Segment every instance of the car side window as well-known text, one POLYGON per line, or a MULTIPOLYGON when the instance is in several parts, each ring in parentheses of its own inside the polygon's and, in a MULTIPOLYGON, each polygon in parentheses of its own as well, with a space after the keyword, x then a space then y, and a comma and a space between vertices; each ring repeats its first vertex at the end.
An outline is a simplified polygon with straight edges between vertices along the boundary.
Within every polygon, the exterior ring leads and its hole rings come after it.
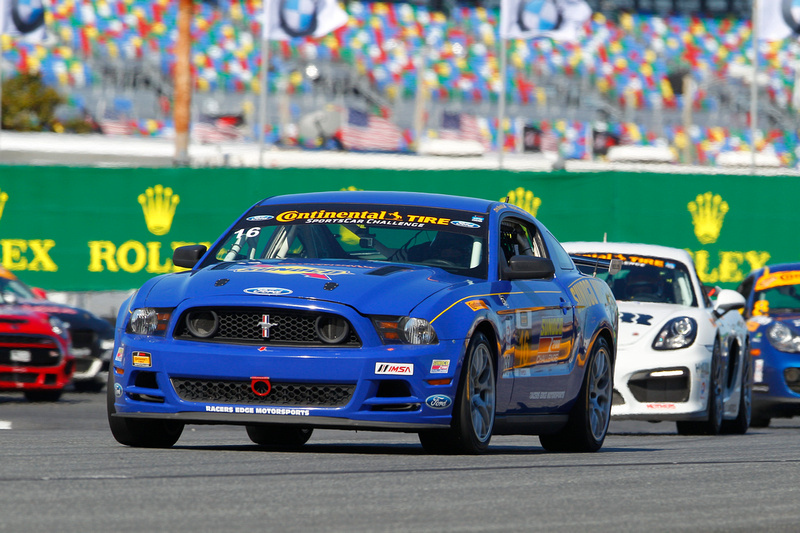
POLYGON ((518 255, 525 255, 535 257, 544 257, 544 247, 542 241, 541 236, 535 227, 517 219, 506 218, 501 222, 500 237, 499 241, 502 253, 507 265, 513 256, 518 255))
POLYGON ((572 270, 576 268, 575 265, 569 255, 566 251, 552 234, 549 234, 550 239, 549 240, 551 252, 562 270, 572 270))

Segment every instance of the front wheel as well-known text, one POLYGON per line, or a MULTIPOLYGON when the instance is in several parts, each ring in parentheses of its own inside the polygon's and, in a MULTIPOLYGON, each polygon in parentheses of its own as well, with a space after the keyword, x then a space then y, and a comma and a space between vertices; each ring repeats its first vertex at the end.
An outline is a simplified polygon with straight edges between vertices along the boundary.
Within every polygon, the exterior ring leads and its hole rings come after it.
POLYGON ((111 371, 109 374, 107 388, 107 415, 110 429, 115 439, 121 444, 134 447, 157 448, 168 448, 174 445, 180 437, 184 428, 184 424, 179 422, 162 420, 128 419, 114 416, 116 412, 114 404, 115 398, 115 393, 113 377, 111 371))
POLYGON ((62 397, 62 390, 58 389, 59 390, 28 390, 24 391, 24 395, 27 400, 31 402, 56 402, 62 397))
POLYGON ((305 444, 310 438, 314 429, 312 428, 278 425, 249 425, 245 427, 249 438, 256 444, 263 446, 282 448, 296 448, 305 444))
POLYGON ((677 430, 680 435, 719 435, 722 426, 724 403, 722 387, 723 379, 722 375, 723 371, 721 361, 721 349, 718 341, 714 346, 712 355, 711 368, 711 378, 709 386, 709 393, 707 415, 706 420, 700 421, 680 421, 676 422, 677 430))
POLYGON ((496 376, 493 352, 488 339, 483 333, 477 332, 470 342, 461 375, 457 397, 454 404, 450 429, 420 432, 419 437, 424 449, 430 453, 452 453, 479 454, 487 451, 494 427, 496 400, 496 376))
POLYGON ((539 436, 540 443, 547 451, 564 452, 595 452, 602 447, 610 422, 613 381, 613 368, 609 343, 601 336, 594 344, 579 395, 571 412, 566 426, 558 432, 539 436))
POLYGON ((742 360, 744 364, 740 387, 740 399, 738 412, 736 418, 732 420, 726 420, 722 422, 721 432, 727 434, 745 434, 750 426, 752 413, 752 375, 749 354, 749 350, 745 349, 744 356, 742 360))

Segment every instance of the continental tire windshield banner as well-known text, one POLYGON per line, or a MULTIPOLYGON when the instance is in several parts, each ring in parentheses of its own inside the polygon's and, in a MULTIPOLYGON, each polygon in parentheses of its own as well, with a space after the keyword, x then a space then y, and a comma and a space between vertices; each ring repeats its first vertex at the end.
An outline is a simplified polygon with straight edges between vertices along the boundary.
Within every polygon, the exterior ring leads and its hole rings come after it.
POLYGON ((171 260, 173 249, 184 244, 213 243, 240 215, 259 200, 278 194, 351 189, 431 192, 509 201, 539 218, 559 240, 622 241, 664 245, 686 249, 693 255, 703 282, 734 289, 750 270, 770 263, 800 261, 800 232, 796 232, 800 181, 784 177, 680 175, 632 173, 535 173, 475 170, 447 171, 395 171, 379 169, 320 170, 316 169, 121 169, 0 166, 0 251, 3 265, 30 285, 53 291, 121 290, 135 289, 150 277, 177 270, 171 260))

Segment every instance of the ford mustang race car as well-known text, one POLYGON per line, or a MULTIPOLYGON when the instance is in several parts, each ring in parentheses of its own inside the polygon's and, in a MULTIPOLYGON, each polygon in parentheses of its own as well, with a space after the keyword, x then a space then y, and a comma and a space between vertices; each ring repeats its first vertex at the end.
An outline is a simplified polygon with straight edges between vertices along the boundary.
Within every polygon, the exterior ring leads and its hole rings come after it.
POLYGON ((714 303, 709 297, 710 292, 701 285, 691 256, 684 250, 659 246, 627 243, 574 242, 563 244, 569 252, 586 257, 621 260, 623 268, 616 274, 601 273, 597 276, 606 280, 618 302, 620 319, 618 357, 615 373, 612 419, 675 420, 679 434, 746 433, 750 423, 752 382, 748 355, 748 334, 741 314, 735 311, 744 307, 744 299, 735 291, 713 289, 718 294, 714 303))
MULTIPOLYGON (((435 453, 480 453, 486 450, 493 434, 536 434, 545 449, 557 451, 596 451, 603 445, 610 418, 613 369, 616 348, 617 306, 605 282, 581 273, 551 233, 526 211, 507 203, 434 194, 344 191, 280 196, 255 203, 207 250, 203 245, 176 248, 172 261, 191 270, 151 278, 121 307, 116 327, 113 371, 109 373, 108 418, 113 437, 125 446, 172 447, 186 424, 231 424, 244 426, 251 441, 263 446, 299 446, 307 441, 315 427, 417 432, 425 450, 435 453)), ((586 260, 591 266, 608 268, 608 261, 586 260)))
POLYGON ((14 298, 7 293, 2 295, 0 303, 0 391, 21 391, 29 401, 58 401, 65 386, 70 381, 74 368, 74 361, 69 351, 70 345, 68 326, 58 318, 42 312, 28 310, 18 307, 14 298))
POLYGON ((751 272, 737 289, 748 300, 744 313, 750 333, 753 368, 753 412, 751 425, 755 427, 767 427, 773 418, 800 416, 800 263, 773 264, 751 272))

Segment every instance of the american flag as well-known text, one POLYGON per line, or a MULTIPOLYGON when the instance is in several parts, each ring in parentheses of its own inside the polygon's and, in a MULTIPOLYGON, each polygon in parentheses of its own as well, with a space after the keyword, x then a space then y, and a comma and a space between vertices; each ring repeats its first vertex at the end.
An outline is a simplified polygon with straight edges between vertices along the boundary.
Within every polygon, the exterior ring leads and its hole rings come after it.
POLYGON ((546 131, 542 134, 541 146, 542 152, 558 152, 559 148, 560 140, 557 134, 551 129, 546 131))
POLYGON ((220 117, 202 116, 198 123, 194 124, 192 130, 192 137, 202 144, 215 144, 229 142, 237 142, 243 140, 243 135, 239 127, 243 120, 241 116, 234 115, 220 117))
POLYGON ((130 135, 134 130, 133 125, 130 120, 115 118, 106 118, 100 120, 99 123, 102 133, 108 135, 130 135))
POLYGON ((348 107, 347 114, 347 120, 342 129, 342 142, 347 150, 397 151, 401 148, 402 132, 398 127, 386 118, 376 116, 348 107))
POLYGON ((478 142, 487 149, 489 148, 489 142, 479 124, 478 119, 472 115, 457 113, 451 113, 445 111, 442 116, 441 128, 439 135, 441 139, 451 140, 474 141, 478 142))

